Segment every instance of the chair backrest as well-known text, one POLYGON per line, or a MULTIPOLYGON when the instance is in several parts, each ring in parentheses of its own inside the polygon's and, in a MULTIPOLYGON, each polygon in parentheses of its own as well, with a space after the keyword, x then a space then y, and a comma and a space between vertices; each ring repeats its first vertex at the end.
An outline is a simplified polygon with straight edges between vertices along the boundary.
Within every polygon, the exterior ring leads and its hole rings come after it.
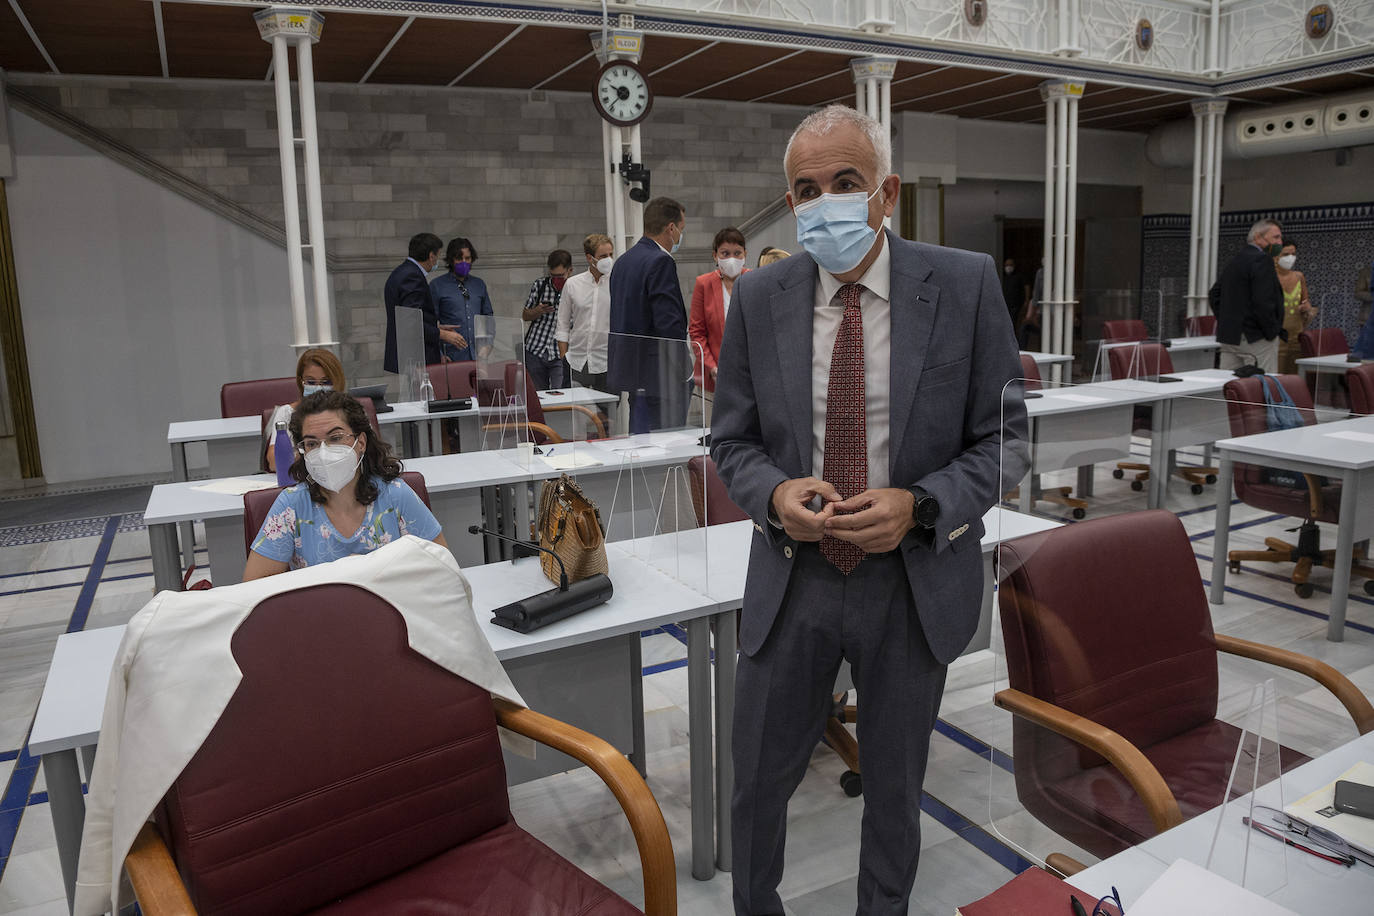
POLYGON ((270 409, 282 404, 294 403, 301 395, 294 376, 290 377, 232 382, 221 385, 221 414, 224 418, 242 416, 257 416, 265 409, 270 409))
MULTIPOLYGON (((1214 719, 1217 707, 1218 673, 1211 617, 1192 546, 1178 517, 1162 509, 1092 520, 1009 541, 999 546, 1003 577, 999 598, 1010 686, 1111 728, 1139 747, 1146 747, 1214 719)), ((1101 757, 1064 739, 1049 741, 1057 761, 1046 765, 1055 768, 1091 767, 1101 762, 1101 757)))
POLYGON ((1133 346, 1125 345, 1109 348, 1107 352, 1110 375, 1114 379, 1139 378, 1173 372, 1173 365, 1167 349, 1158 343, 1142 342, 1133 346))
MULTIPOLYGON (((371 398, 358 398, 363 408, 374 436, 380 437, 380 428, 374 404, 371 398)), ((276 410, 275 406, 262 410, 260 434, 265 443, 267 435, 267 426, 276 410)), ((263 448, 260 458, 259 471, 264 473, 268 471, 266 456, 267 445, 263 448)))
POLYGON ((1139 319, 1108 320, 1103 322, 1102 333, 1104 342, 1123 342, 1142 341, 1148 339, 1148 332, 1144 321, 1139 319))
MULTIPOLYGON (((244 510, 243 519, 245 550, 250 550, 275 500, 284 488, 276 487, 252 491, 244 494, 244 510)), ((429 494, 422 474, 414 471, 403 471, 401 476, 427 507, 431 507, 429 494)))
POLYGON ((1343 329, 1335 327, 1304 330, 1298 334, 1301 358, 1349 353, 1349 345, 1343 329))
POLYGON ((426 370, 434 391, 435 400, 446 400, 450 398, 449 389, 449 382, 446 363, 428 364, 426 370))
POLYGON ((1041 390, 1043 380, 1038 365, 1032 356, 1022 353, 1020 357, 1021 371, 1025 390, 1041 390))
POLYGON ((411 650, 404 619, 392 605, 355 584, 329 583, 278 594, 259 603, 233 635, 230 647, 243 679, 213 729, 165 796, 157 818, 193 902, 201 914, 250 914, 308 911, 418 864, 510 821, 505 774, 490 695, 411 650))
POLYGON ((712 459, 705 456, 695 456, 688 461, 693 506, 699 527, 749 519, 748 515, 731 500, 723 483, 718 476, 712 459))
POLYGON ((476 391, 475 379, 477 363, 473 361, 457 361, 444 363, 427 365, 426 369, 433 385, 436 399, 443 400, 454 398, 472 397, 476 391))
POLYGON ((1215 335, 1217 319, 1211 315, 1188 316, 1186 323, 1186 332, 1188 336, 1194 337, 1215 335))
POLYGON ((1349 393, 1351 411, 1356 414, 1363 415, 1374 414, 1374 363, 1364 363, 1347 370, 1346 377, 1349 393))
MULTIPOLYGON (((1266 405, 1261 381, 1258 376, 1229 380, 1222 390, 1227 403, 1228 418, 1231 435, 1235 437, 1267 432, 1266 405)), ((1265 483, 1264 467, 1236 462, 1233 469, 1235 494, 1238 498, 1249 504, 1258 505, 1266 501, 1263 496, 1254 492, 1254 488, 1265 483)), ((1304 425, 1313 425, 1316 421, 1312 398, 1300 376, 1294 375, 1270 376, 1282 384, 1298 409, 1304 425)), ((1287 511, 1276 506, 1270 511, 1287 511)))

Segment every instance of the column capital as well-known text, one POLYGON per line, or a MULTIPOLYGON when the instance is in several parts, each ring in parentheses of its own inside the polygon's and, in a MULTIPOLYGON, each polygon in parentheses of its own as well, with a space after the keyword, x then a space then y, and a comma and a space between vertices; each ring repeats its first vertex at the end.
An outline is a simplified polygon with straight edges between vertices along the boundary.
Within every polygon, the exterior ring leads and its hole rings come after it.
POLYGON ((1226 98, 1214 98, 1190 101, 1190 105, 1193 113, 1197 117, 1202 117, 1211 114, 1225 115, 1229 102, 1226 98))
POLYGON ((608 37, 608 47, 603 49, 601 33, 596 31, 590 33, 590 39, 597 62, 603 65, 611 59, 627 60, 638 65, 644 46, 644 36, 642 31, 623 28, 610 29, 608 37))
POLYGON ((278 35, 300 38, 308 38, 312 44, 320 40, 324 23, 324 15, 312 9, 285 7, 271 7, 254 12, 253 16, 259 30, 260 36, 264 41, 270 42, 278 35))
POLYGON ((885 81, 890 82, 894 74, 897 61, 893 58, 875 57, 853 59, 850 64, 853 77, 856 82, 868 79, 875 79, 881 82, 885 81))
POLYGON ((1074 98, 1081 98, 1087 85, 1080 81, 1058 80, 1049 80, 1041 83, 1039 89, 1042 100, 1046 101, 1063 97, 1074 98))

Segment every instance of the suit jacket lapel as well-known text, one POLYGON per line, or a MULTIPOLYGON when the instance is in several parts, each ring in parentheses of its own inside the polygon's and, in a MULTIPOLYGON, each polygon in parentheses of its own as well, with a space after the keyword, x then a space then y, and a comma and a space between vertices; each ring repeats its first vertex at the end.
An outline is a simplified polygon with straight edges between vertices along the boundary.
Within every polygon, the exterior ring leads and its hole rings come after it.
POLYGON ((916 249, 889 233, 887 242, 891 245, 891 363, 889 472, 891 479, 896 479, 896 456, 901 453, 908 422, 914 406, 920 376, 925 366, 940 293, 940 288, 926 281, 933 269, 916 249))
POLYGON ((774 293, 771 302, 771 314, 782 382, 783 396, 793 432, 802 477, 812 474, 812 397, 811 382, 812 340, 816 266, 809 256, 799 253, 791 258, 797 262, 780 281, 782 287, 774 293))

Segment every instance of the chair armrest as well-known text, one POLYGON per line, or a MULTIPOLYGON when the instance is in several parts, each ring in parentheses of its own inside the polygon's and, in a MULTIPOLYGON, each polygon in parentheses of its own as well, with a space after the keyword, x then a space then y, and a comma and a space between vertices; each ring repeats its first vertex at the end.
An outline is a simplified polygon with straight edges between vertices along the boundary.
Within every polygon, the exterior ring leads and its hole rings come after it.
POLYGON ((498 724, 571 756, 593 770, 612 791, 629 820, 640 854, 644 886, 644 910, 647 916, 674 916, 677 911, 675 860, 666 824, 657 802, 641 776, 625 756, 601 738, 558 720, 499 698, 493 698, 498 724))
POLYGON ((125 869, 129 877, 140 909, 149 916, 193 916, 196 912, 167 847, 155 825, 150 822, 144 824, 125 859, 125 869))
POLYGON ((1051 853, 1046 856, 1045 862, 1047 867, 1062 876, 1067 878, 1085 869, 1087 865, 1063 853, 1051 853))
POLYGON ((551 406, 543 406, 544 415, 554 412, 566 412, 570 411, 584 414, 594 426, 597 434, 595 438, 602 439, 606 437, 606 432, 604 424, 598 412, 592 410, 584 405, 576 404, 562 404, 551 406))
POLYGON ((1317 476, 1310 474, 1303 474, 1307 485, 1309 498, 1309 511, 1313 519, 1319 516, 1324 512, 1324 502, 1321 484, 1317 476))
POLYGON ((1216 648, 1224 652, 1279 666, 1310 677, 1331 692, 1344 705, 1362 735, 1374 730, 1374 706, 1356 685, 1340 672, 1324 662, 1300 653, 1221 634, 1215 634, 1216 648))
POLYGON ((1141 798, 1157 830, 1162 831, 1182 823, 1183 818, 1177 802, 1163 778, 1142 752, 1118 733, 1089 719, 1012 688, 995 693, 995 704, 1059 734, 1105 757, 1127 780, 1141 798))
MULTIPOLYGON (((559 434, 546 424, 533 421, 527 421, 523 424, 514 424, 514 426, 524 425, 530 433, 537 432, 547 437, 550 442, 557 444, 565 441, 559 434)), ((488 424, 483 426, 483 431, 498 431, 513 428, 512 424, 488 424)))

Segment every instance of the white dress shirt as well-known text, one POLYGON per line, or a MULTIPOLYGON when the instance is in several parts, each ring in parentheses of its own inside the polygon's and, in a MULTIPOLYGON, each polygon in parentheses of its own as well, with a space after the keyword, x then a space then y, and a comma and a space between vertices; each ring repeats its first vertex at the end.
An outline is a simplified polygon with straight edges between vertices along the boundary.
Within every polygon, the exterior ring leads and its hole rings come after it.
POLYGON ((604 274, 598 282, 589 269, 568 279, 563 288, 555 329, 555 340, 568 344, 566 359, 573 370, 594 374, 607 372, 607 355, 610 303, 609 274, 604 274))
MULTIPOLYGON (((857 282, 863 286, 860 297, 864 344, 867 462, 867 485, 869 489, 889 487, 889 445, 891 341, 891 258, 885 236, 879 235, 883 245, 880 253, 868 270, 857 282)), ((826 270, 818 268, 818 281, 815 286, 812 345, 812 443, 813 477, 822 478, 829 377, 835 339, 843 318, 844 308, 837 295, 842 283, 826 270)))

